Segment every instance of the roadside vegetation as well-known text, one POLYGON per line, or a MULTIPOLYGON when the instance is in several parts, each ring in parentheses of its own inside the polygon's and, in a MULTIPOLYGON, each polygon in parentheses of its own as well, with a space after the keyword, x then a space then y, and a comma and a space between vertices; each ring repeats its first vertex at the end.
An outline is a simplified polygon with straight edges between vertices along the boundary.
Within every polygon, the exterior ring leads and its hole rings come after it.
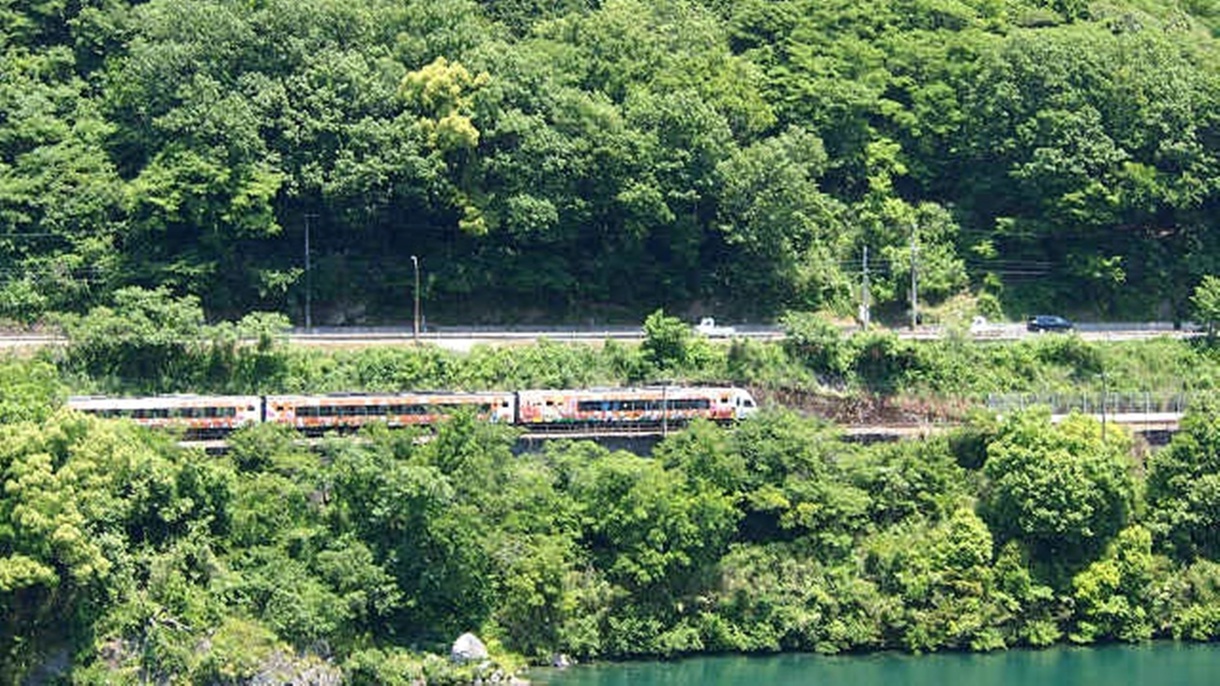
POLYGON ((983 404, 989 394, 1084 395, 1149 393, 1158 397, 1204 393, 1220 388, 1220 350, 1209 337, 1177 339, 1168 336, 1135 341, 1088 342, 1075 335, 1046 334, 1015 341, 975 341, 962 329, 932 342, 907 340, 886 329, 845 331, 821 314, 790 312, 781 319, 786 335, 781 343, 767 343, 742 338, 720 341, 697 335, 687 323, 659 309, 644 320, 645 339, 640 346, 611 340, 599 345, 575 345, 543 339, 528 345, 480 346, 465 354, 427 345, 324 350, 286 345, 287 319, 275 314, 255 313, 235 323, 207 324, 199 300, 174 298, 165 290, 132 289, 120 291, 117 304, 60 319, 69 344, 41 355, 61 371, 76 393, 133 394, 198 392, 215 394, 370 391, 414 389, 502 390, 658 383, 736 383, 789 405, 800 405, 800 398, 836 400, 838 406, 871 402, 924 404, 939 416, 967 404, 983 404))

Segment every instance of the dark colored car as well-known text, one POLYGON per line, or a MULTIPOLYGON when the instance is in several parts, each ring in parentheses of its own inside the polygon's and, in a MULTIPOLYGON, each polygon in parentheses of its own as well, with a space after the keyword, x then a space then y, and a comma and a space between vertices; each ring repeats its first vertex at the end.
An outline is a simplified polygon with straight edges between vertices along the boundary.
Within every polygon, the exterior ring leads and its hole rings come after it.
POLYGON ((1027 329, 1032 332, 1053 331, 1071 331, 1074 327, 1073 322, 1063 317, 1055 315, 1038 315, 1030 318, 1027 324, 1027 329))

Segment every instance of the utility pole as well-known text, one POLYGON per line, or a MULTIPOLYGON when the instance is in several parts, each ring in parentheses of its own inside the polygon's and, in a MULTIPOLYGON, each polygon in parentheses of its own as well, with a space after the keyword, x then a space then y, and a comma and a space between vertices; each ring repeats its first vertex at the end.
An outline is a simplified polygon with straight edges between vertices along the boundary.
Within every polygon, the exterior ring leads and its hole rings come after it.
POLYGON ((667 381, 662 387, 662 400, 661 404, 662 416, 662 436, 667 438, 668 432, 668 401, 667 397, 668 383, 667 381))
POLYGON ((868 247, 866 244, 863 248, 862 275, 862 284, 860 314, 861 327, 866 330, 869 328, 871 319, 871 297, 868 266, 868 247))
POLYGON ((304 216, 304 259, 305 281, 305 327, 307 332, 312 332, 312 292, 310 236, 310 218, 316 215, 307 212, 304 216))
POLYGON ((1108 387, 1106 375, 1104 369, 1101 371, 1102 389, 1101 414, 1101 435, 1102 443, 1105 444, 1106 440, 1106 416, 1108 400, 1108 387))
POLYGON ((414 270, 414 290, 413 294, 414 298, 413 335, 415 345, 419 346, 420 324, 420 280, 419 261, 416 255, 411 255, 410 258, 413 264, 414 270))
POLYGON ((913 223, 910 242, 911 258, 911 331, 916 330, 918 323, 917 286, 917 241, 916 237, 918 223, 913 223))

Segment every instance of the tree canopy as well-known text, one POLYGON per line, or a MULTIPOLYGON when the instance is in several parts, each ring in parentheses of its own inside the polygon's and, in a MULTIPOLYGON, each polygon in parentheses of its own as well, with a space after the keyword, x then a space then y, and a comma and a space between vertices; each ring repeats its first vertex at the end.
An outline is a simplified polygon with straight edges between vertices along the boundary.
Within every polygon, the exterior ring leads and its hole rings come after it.
POLYGON ((867 248, 877 312, 902 316, 914 270, 932 303, 969 290, 984 293, 1015 317, 1042 307, 1088 316, 1185 318, 1194 287, 1218 265, 1216 14, 1200 3, 1179 8, 1034 2, 701 2, 697 0, 526 3, 353 1, 111 0, 98 3, 19 3, 0 10, 0 318, 28 323, 56 311, 83 312, 133 285, 197 297, 208 319, 275 310, 299 321, 310 299, 322 323, 406 321, 413 255, 424 265, 422 292, 433 319, 638 319, 657 308, 765 319, 789 309, 852 311, 867 248))

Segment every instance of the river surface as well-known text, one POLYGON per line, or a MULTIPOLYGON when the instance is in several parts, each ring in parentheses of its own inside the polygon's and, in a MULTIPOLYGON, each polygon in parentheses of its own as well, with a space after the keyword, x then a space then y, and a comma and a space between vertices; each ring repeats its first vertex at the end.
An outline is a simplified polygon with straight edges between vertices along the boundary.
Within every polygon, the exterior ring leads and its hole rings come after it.
POLYGON ((757 657, 730 656, 693 658, 666 662, 645 662, 580 665, 564 670, 536 669, 528 675, 533 684, 555 686, 797 686, 833 684, 856 686, 937 686, 962 684, 972 686, 1009 686, 1029 684, 1040 686, 1123 686, 1127 685, 1176 686, 1220 684, 1220 644, 1182 644, 1160 642, 1143 645, 1090 648, 1065 647, 1042 650, 1015 650, 986 654, 938 654, 917 656, 889 653, 854 656, 825 656, 798 654, 757 657))

